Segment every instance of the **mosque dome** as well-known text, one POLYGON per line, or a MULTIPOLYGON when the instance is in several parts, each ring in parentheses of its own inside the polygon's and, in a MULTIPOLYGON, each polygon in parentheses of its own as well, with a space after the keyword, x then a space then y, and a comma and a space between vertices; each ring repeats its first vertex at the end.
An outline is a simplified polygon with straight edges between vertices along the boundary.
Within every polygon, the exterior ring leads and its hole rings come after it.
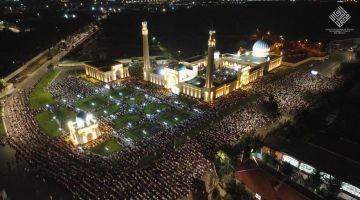
POLYGON ((269 53, 270 49, 269 45, 264 41, 262 40, 257 40, 254 44, 252 50, 252 55, 256 57, 267 57, 269 53))

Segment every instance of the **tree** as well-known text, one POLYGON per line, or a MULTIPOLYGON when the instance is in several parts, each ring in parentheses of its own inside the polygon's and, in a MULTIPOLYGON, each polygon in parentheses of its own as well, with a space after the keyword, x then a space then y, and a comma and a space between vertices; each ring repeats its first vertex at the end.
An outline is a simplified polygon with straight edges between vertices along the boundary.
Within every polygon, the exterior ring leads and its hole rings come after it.
POLYGON ((266 115, 272 119, 275 119, 279 114, 278 104, 275 99, 273 95, 269 94, 271 95, 266 96, 259 105, 259 108, 262 113, 266 115))
POLYGON ((286 162, 285 161, 282 165, 281 171, 286 175, 288 176, 292 176, 294 172, 293 167, 292 165, 286 162))
POLYGON ((227 194, 225 199, 242 200, 252 200, 254 199, 252 194, 248 191, 243 183, 236 181, 236 179, 234 175, 231 178, 230 182, 226 185, 226 188, 227 194))
POLYGON ((212 192, 211 197, 213 200, 221 200, 222 199, 220 195, 220 194, 219 190, 216 186, 212 192))
POLYGON ((6 85, 6 83, 4 79, 0 79, 0 90, 4 89, 6 85))

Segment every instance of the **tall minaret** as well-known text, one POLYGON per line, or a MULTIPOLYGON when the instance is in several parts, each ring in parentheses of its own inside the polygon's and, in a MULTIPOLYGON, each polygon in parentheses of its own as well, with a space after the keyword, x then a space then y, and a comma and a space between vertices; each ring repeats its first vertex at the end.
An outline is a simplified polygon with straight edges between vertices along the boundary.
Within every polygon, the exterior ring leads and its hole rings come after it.
POLYGON ((206 79, 205 88, 212 88, 213 86, 213 72, 215 68, 214 63, 214 53, 216 44, 215 35, 215 31, 211 30, 210 32, 209 30, 208 50, 208 57, 206 75, 206 79))
POLYGON ((143 68, 144 78, 145 81, 149 81, 150 79, 150 72, 151 68, 150 63, 149 51, 148 36, 148 32, 147 23, 148 22, 144 21, 142 23, 142 27, 143 45, 143 58, 144 64, 143 68))

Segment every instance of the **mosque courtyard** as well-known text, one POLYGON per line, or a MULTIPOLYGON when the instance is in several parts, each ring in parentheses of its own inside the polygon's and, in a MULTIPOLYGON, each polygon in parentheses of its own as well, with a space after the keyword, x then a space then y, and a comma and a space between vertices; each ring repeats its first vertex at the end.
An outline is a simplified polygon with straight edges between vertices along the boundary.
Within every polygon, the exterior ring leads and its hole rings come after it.
MULTIPOLYGON (((99 83, 94 83, 79 76, 63 74, 56 76, 51 72, 41 80, 42 84, 38 84, 31 96, 30 101, 36 99, 37 104, 32 106, 40 108, 40 112, 36 114, 35 119, 38 123, 41 130, 47 135, 53 138, 68 137, 68 131, 67 122, 75 120, 77 113, 84 112, 93 114, 98 119, 101 132, 103 136, 83 146, 77 148, 104 156, 108 156, 129 147, 134 147, 140 142, 156 136, 165 131, 170 130, 182 124, 182 122, 189 120, 199 115, 200 110, 194 106, 190 107, 179 100, 174 102, 166 102, 146 89, 126 83, 117 82, 109 84, 99 83), (70 79, 72 84, 66 84, 70 79)), ((172 98, 176 98, 174 94, 172 98)))

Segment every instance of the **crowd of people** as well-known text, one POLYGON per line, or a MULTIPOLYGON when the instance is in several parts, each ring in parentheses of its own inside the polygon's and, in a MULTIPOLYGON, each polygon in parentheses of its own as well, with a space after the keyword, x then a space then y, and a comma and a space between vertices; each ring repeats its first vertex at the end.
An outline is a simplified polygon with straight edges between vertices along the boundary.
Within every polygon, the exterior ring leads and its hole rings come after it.
MULTIPOLYGON (((62 138, 51 138, 42 133, 35 120, 35 115, 40 111, 29 108, 29 97, 30 91, 22 91, 12 96, 8 101, 6 120, 9 134, 9 144, 17 150, 17 155, 25 159, 29 164, 32 173, 38 173, 43 176, 50 177, 66 187, 73 195, 77 199, 178 199, 187 195, 195 188, 194 183, 196 179, 201 179, 206 171, 213 168, 213 162, 215 158, 215 153, 225 144, 238 141, 244 133, 269 124, 271 120, 255 107, 259 102, 257 98, 227 115, 223 115, 223 110, 232 108, 253 93, 239 90, 219 99, 216 104, 205 109, 196 117, 161 132, 154 137, 140 142, 132 148, 127 148, 108 157, 104 157, 87 152, 80 152, 74 149, 62 138), (174 140, 196 129, 200 126, 204 127, 194 136, 186 140, 184 144, 175 148, 174 140), (143 160, 148 156, 160 156, 149 165, 144 166, 143 160)), ((291 74, 284 78, 268 84, 254 86, 255 91, 273 94, 279 106, 281 112, 294 109, 299 109, 310 105, 303 100, 304 92, 324 92, 337 86, 341 82, 335 78, 326 78, 319 75, 315 76, 303 71, 291 73, 291 74)), ((68 98, 75 98, 78 93, 91 94, 89 89, 73 88, 69 85, 64 86, 77 92, 68 91, 61 89, 62 94, 59 93, 59 99, 68 98)), ((173 96, 153 88, 151 92, 157 98, 172 104, 182 106, 173 96)), ((57 91, 62 83, 58 83, 56 87, 51 85, 50 90, 57 91)), ((67 81, 73 83, 73 77, 67 81)), ((147 88, 140 86, 140 91, 147 88)))
POLYGON ((261 86, 259 86, 259 90, 265 93, 272 94, 277 102, 281 112, 287 111, 296 110, 306 107, 310 105, 308 101, 305 97, 305 95, 310 94, 319 94, 333 89, 338 86, 342 81, 337 78, 330 78, 309 72, 308 70, 301 70, 292 73, 285 77, 273 83, 268 84, 261 86))

